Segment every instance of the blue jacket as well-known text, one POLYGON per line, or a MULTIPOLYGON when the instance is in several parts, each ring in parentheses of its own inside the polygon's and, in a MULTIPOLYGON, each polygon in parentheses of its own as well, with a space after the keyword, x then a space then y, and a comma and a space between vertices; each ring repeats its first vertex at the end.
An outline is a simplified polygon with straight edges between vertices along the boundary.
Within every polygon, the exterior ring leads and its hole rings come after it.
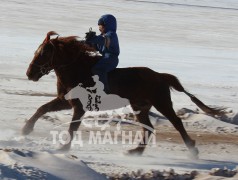
POLYGON ((96 36, 89 41, 94 44, 95 44, 98 51, 105 57, 115 56, 119 56, 120 52, 118 37, 116 32, 117 28, 117 23, 116 19, 113 15, 107 14, 101 17, 98 22, 103 22, 105 27, 105 32, 104 36, 103 34, 96 36))

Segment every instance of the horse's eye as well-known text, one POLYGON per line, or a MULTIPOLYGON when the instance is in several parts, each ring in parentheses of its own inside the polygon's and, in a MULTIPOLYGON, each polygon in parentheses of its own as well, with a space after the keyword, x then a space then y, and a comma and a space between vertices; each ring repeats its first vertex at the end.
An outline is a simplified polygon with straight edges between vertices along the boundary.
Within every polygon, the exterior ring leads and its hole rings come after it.
POLYGON ((48 45, 47 45, 43 47, 41 51, 42 55, 44 52, 44 54, 50 52, 52 48, 52 46, 48 45))
POLYGON ((46 45, 42 45, 36 50, 34 54, 37 55, 44 56, 48 54, 49 54, 50 50, 51 52, 52 46, 47 44, 46 45))

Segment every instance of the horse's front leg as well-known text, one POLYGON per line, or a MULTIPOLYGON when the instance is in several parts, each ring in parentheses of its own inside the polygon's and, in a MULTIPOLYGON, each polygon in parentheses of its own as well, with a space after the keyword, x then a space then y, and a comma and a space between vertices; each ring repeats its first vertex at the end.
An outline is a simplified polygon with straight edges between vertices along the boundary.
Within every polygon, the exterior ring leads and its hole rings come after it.
POLYGON ((83 108, 82 103, 78 100, 73 100, 73 106, 72 104, 74 111, 72 119, 72 122, 70 124, 69 130, 68 130, 70 137, 67 138, 70 138, 69 143, 63 145, 60 149, 60 150, 67 151, 70 149, 72 140, 73 140, 74 134, 78 129, 80 125, 83 118, 83 116, 85 113, 84 109, 83 108))
POLYGON ((43 105, 39 108, 38 109, 34 115, 28 120, 22 130, 22 134, 25 135, 26 135, 32 132, 35 124, 38 119, 43 115, 49 112, 58 111, 67 109, 71 109, 72 107, 69 103, 68 101, 60 99, 61 98, 56 98, 51 101, 43 105))

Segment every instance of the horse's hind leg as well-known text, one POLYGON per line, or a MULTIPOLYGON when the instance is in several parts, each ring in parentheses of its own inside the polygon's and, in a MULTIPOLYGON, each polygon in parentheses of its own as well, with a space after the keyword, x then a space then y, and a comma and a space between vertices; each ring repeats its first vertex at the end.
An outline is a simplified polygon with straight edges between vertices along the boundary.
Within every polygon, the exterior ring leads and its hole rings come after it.
POLYGON ((43 105, 39 108, 38 109, 35 113, 26 123, 22 130, 22 134, 25 135, 26 135, 32 132, 34 127, 34 125, 39 118, 43 115, 48 112, 64 110, 65 109, 71 109, 72 107, 69 103, 68 101, 59 99, 60 98, 56 98, 51 101, 43 105))
POLYGON ((134 155, 140 155, 144 152, 146 145, 150 142, 147 142, 148 138, 149 140, 151 135, 152 134, 154 129, 153 126, 150 121, 148 114, 150 109, 152 105, 148 103, 144 104, 139 104, 131 103, 131 108, 132 106, 133 110, 139 112, 136 115, 138 121, 143 124, 143 142, 140 143, 137 148, 133 149, 128 151, 129 154, 134 155))
POLYGON ((186 131, 180 118, 178 117, 177 116, 173 109, 172 104, 170 97, 170 95, 168 99, 164 98, 167 96, 164 96, 164 97, 154 104, 153 104, 156 109, 160 112, 172 123, 176 130, 178 130, 181 135, 183 140, 188 148, 192 154, 196 156, 198 155, 198 151, 196 147, 195 149, 195 141, 190 138, 186 131))

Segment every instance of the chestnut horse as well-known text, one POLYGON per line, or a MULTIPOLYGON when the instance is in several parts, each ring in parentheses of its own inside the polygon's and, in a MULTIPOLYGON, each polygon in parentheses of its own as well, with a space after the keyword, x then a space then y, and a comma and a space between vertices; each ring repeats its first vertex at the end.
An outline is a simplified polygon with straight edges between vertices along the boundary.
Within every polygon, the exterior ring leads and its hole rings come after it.
MULTIPOLYGON (((26 73, 29 80, 37 81, 43 76, 54 70, 57 76, 57 97, 51 101, 41 106, 31 118, 26 123, 22 131, 24 135, 28 134, 32 131, 37 120, 43 115, 48 112, 64 110, 73 108, 74 111, 71 123, 68 130, 72 140, 73 136, 73 132, 78 130, 81 121, 77 121, 85 114, 85 112, 79 99, 65 100, 64 95, 81 82, 86 87, 90 87, 94 85, 92 78, 91 68, 100 58, 100 56, 91 56, 88 52, 95 52, 95 50, 88 46, 82 41, 78 41, 76 36, 64 37, 50 38, 51 35, 58 35, 53 31, 49 31, 43 42, 36 51, 33 59, 26 73)), ((220 115, 224 113, 223 109, 216 109, 208 107, 199 100, 193 95, 187 92, 176 77, 170 74, 156 72, 146 67, 133 67, 129 68, 118 68, 108 73, 108 78, 111 94, 115 94, 128 99, 134 111, 140 111, 140 113, 136 115, 139 122, 153 129, 153 126, 150 121, 148 114, 151 107, 153 106, 167 118, 181 135, 184 142, 190 151, 196 155, 199 153, 195 145, 195 141, 190 138, 185 129, 180 118, 176 114, 173 108, 170 93, 170 87, 180 92, 183 92, 190 97, 192 101, 204 111, 212 115, 220 115)), ((145 148, 145 145, 139 144, 137 148, 129 151, 129 153, 133 153, 142 154, 145 148)), ((65 145, 61 148, 66 150, 70 149, 71 142, 65 145)), ((144 134, 147 133, 151 134, 152 132, 147 130, 146 128, 143 128, 144 134)))

